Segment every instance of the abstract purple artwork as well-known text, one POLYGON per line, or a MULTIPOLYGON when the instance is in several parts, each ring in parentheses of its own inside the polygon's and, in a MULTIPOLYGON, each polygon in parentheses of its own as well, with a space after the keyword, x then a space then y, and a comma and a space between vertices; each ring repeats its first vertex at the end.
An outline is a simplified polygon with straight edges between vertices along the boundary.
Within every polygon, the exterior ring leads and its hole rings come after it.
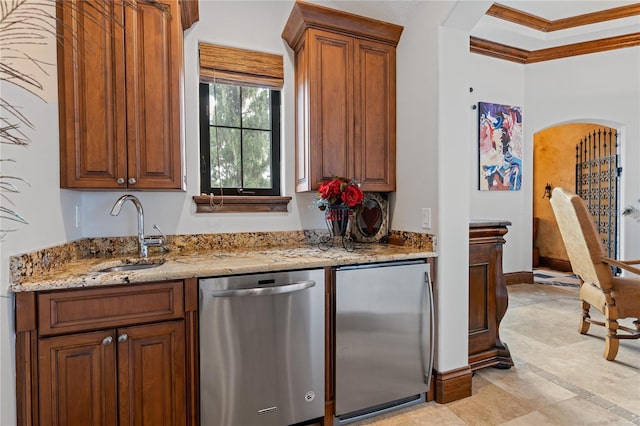
POLYGON ((520 190, 522 181, 522 136, 522 107, 480 102, 479 104, 479 190, 520 190))

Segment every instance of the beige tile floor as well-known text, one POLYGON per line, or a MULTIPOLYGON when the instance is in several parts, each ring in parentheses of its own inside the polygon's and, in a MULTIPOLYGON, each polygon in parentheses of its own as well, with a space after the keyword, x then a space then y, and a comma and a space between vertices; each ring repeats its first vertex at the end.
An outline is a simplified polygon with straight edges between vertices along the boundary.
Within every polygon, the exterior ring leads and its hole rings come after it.
MULTIPOLYGON (((489 368, 478 370, 472 380, 472 396, 447 404, 425 403, 351 424, 355 426, 488 425, 640 425, 640 340, 622 340, 618 355, 613 363, 603 359, 605 328, 592 325, 588 335, 580 335, 577 331, 580 309, 576 288, 537 284, 508 285, 509 307, 501 326, 500 335, 511 351, 515 366, 508 370, 489 368)), ((592 318, 598 318, 599 313, 592 308, 592 318)), ((632 326, 631 322, 624 321, 625 325, 632 326)))

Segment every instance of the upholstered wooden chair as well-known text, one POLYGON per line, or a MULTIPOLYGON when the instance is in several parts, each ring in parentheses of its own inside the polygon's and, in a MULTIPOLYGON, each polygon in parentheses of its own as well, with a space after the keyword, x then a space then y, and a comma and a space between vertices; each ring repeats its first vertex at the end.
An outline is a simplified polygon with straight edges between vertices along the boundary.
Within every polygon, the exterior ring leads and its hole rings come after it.
POLYGON ((606 257, 603 245, 595 226, 594 220, 582 199, 570 191, 557 187, 552 191, 551 203, 570 261, 573 271, 581 279, 580 296, 582 307, 582 315, 579 328, 580 334, 587 334, 591 323, 606 327, 605 350, 603 356, 608 360, 615 360, 619 346, 619 339, 640 339, 640 268, 630 266, 640 264, 640 260, 630 261, 618 261, 606 257), (613 276, 611 266, 616 266, 639 276, 627 277, 613 276), (606 317, 604 322, 591 319, 589 314, 590 306, 598 309, 606 317), (634 318, 635 329, 618 324, 618 318, 634 318), (619 335, 619 330, 627 333, 619 335))

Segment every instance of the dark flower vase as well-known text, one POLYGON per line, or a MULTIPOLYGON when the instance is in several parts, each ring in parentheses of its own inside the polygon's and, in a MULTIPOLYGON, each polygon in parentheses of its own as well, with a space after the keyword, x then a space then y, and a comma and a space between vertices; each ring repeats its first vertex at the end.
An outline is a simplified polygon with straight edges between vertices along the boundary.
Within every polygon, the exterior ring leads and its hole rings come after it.
POLYGON ((353 214, 349 207, 345 204, 341 204, 339 205, 329 206, 325 211, 325 219, 329 232, 329 236, 320 238, 319 248, 325 250, 333 246, 335 238, 341 238, 343 247, 348 251, 353 251, 353 241, 350 235, 351 221, 353 214))
POLYGON ((325 218, 329 227, 330 227, 330 231, 334 237, 339 236, 346 236, 349 226, 350 212, 348 206, 340 206, 336 207, 330 207, 326 210, 325 214, 325 218))

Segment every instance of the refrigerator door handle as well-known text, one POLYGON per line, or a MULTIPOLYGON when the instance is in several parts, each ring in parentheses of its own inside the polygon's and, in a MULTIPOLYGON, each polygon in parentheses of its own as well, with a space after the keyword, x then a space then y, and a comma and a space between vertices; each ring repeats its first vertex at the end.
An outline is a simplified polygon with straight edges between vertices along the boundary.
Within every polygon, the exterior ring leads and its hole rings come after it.
POLYGON ((283 294, 303 290, 312 287, 316 284, 314 280, 304 280, 275 286, 250 288, 246 289, 222 290, 213 290, 208 293, 213 297, 227 297, 250 296, 259 296, 283 294))
POLYGON ((425 272, 424 284, 425 290, 423 293, 424 297, 423 302, 424 306, 422 312, 421 342, 422 346, 421 351, 423 366, 429 366, 425 371, 425 382, 428 389, 430 386, 430 382, 432 375, 433 368, 434 348, 432 336, 433 336, 434 324, 433 293, 429 271, 425 272), (428 311, 428 317, 425 311, 426 308, 428 311), (425 359, 428 355, 429 359, 425 359))

